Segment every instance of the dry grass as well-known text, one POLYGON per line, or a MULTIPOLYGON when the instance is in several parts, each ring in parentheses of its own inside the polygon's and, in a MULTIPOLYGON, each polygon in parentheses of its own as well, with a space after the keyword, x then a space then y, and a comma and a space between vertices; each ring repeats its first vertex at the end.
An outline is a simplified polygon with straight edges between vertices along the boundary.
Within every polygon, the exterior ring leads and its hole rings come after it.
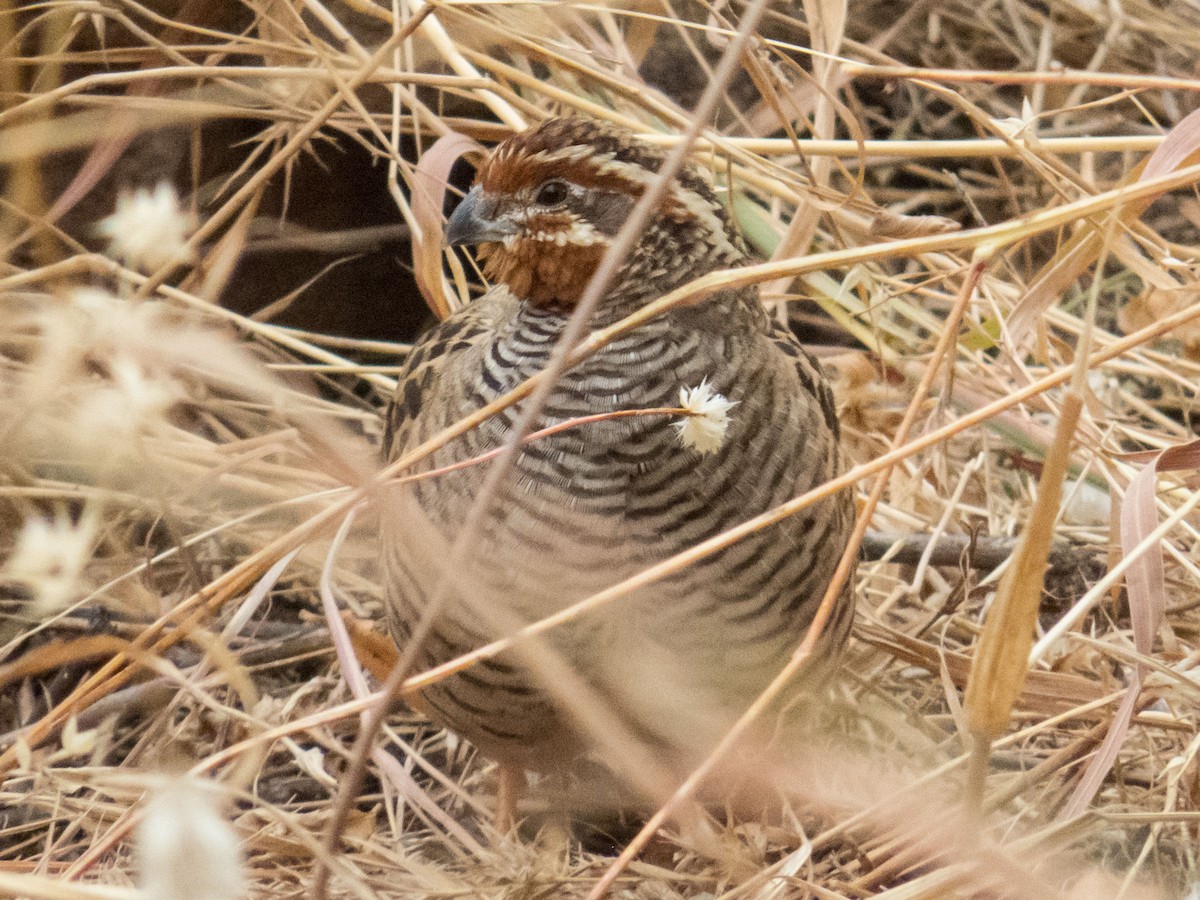
MULTIPOLYGON (((731 283, 759 282, 835 374, 857 489, 876 533, 959 537, 982 560, 989 538, 1031 534, 1017 563, 974 567, 906 548, 859 567, 860 626, 842 677, 768 798, 702 814, 680 797, 661 815, 588 816, 569 838, 553 825, 554 785, 535 790, 525 841, 501 841, 488 830, 491 766, 418 716, 389 718, 361 797, 338 792, 371 691, 350 657, 381 675, 395 652, 367 627, 380 614, 371 501, 381 412, 426 301, 460 302, 473 275, 456 259, 437 265, 438 224, 419 156, 450 131, 489 143, 547 113, 574 110, 619 121, 673 145, 745 12, 743 5, 329 2, 64 3, 0 5, 0 672, 0 894, 59 898, 133 896, 139 864, 130 850, 146 792, 182 763, 219 783, 253 896, 308 896, 316 859, 330 867, 334 897, 490 897, 634 897, 1170 897, 1197 881, 1200 557, 1194 448, 1133 458, 1193 441, 1200 371, 1197 126, 1200 14, 1184 3, 821 3, 770 7, 694 152, 726 186, 745 237, 770 262, 700 280, 645 315, 731 283), (123 186, 150 186, 173 180, 197 226, 175 259, 108 258, 96 230, 123 186), (321 844, 337 803, 348 804, 333 854, 321 844), (1053 563, 1038 605, 1038 579, 1046 553, 1053 563)), ((714 549, 703 546, 640 577, 649 581, 714 549)), ((584 337, 575 357, 611 339, 613 329, 584 337)), ((586 601, 593 608, 630 590, 626 583, 586 601)))

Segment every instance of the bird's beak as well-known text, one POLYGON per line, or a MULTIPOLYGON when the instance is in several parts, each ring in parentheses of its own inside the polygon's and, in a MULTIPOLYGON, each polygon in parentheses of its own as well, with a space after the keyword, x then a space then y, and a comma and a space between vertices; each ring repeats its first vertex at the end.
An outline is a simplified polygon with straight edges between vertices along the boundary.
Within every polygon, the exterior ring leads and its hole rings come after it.
POLYGON ((483 195, 481 187, 476 186, 469 191, 448 220, 445 235, 447 243, 451 245, 465 245, 500 241, 518 231, 516 224, 498 217, 498 205, 495 199, 483 195))

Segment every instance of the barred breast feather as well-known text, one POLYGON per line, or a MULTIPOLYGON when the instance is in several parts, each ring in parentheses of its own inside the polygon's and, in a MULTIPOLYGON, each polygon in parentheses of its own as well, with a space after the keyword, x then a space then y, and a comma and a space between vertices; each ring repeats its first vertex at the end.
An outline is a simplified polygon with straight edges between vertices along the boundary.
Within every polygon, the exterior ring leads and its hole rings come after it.
MULTIPOLYGON (((402 647, 439 589, 446 599, 420 655, 422 666, 436 665, 592 594, 827 481, 838 473, 837 423, 827 387, 817 367, 790 334, 770 324, 752 297, 734 296, 664 318, 627 335, 562 378, 543 413, 542 427, 599 412, 677 406, 679 389, 705 380, 735 403, 727 437, 718 452, 704 456, 681 445, 666 416, 637 417, 587 424, 539 439, 522 450, 491 507, 462 572, 440 571, 484 477, 481 465, 393 489, 383 544, 391 628, 402 647)), ((783 666, 814 613, 853 523, 848 497, 840 494, 588 617, 552 632, 544 649, 557 654, 637 729, 671 744, 729 723, 783 666)), ((390 421, 389 454, 393 458, 505 392, 544 366, 566 317, 529 309, 500 288, 438 327, 412 352, 390 421)), ((423 698, 440 720, 485 749, 535 765, 577 741, 564 702, 518 659, 501 657, 435 686, 423 698)), ((446 446, 420 465, 426 470, 459 463, 501 446, 518 412, 511 409, 446 446)), ((825 646, 840 646, 851 620, 849 595, 828 627, 825 646)))

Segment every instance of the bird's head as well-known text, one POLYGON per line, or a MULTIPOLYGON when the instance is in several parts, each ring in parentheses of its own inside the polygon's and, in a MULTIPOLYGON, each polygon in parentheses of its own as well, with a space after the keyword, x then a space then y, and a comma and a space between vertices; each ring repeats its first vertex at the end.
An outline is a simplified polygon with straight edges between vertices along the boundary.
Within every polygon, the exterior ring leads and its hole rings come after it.
MULTIPOLYGON (((450 244, 479 244, 486 277, 504 283, 515 296, 544 309, 568 310, 576 304, 609 245, 664 160, 666 152, 637 139, 629 131, 595 120, 574 117, 550 119, 502 142, 484 159, 474 185, 449 219, 446 236, 450 244)), ((744 260, 741 240, 709 184, 692 167, 683 167, 626 260, 609 294, 656 296, 708 271, 736 265, 744 260)))

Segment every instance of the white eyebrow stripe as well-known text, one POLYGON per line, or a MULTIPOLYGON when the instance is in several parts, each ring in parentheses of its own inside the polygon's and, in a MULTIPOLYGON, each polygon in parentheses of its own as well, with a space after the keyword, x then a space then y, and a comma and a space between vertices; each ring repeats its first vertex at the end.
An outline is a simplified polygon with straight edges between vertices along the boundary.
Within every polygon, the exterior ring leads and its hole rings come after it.
MULTIPOLYGON (((671 197, 701 223, 703 230, 713 235, 716 242, 716 249, 719 256, 734 259, 741 259, 741 251, 728 237, 726 225, 711 201, 675 181, 670 188, 671 197)), ((602 174, 614 174, 646 187, 658 174, 639 165, 616 160, 609 155, 595 167, 602 174)))
MULTIPOLYGON (((616 159, 613 153, 597 154, 589 145, 572 145, 561 149, 540 151, 526 156, 524 160, 539 163, 590 161, 597 175, 614 176, 643 187, 648 186, 658 174, 641 165, 616 159)), ((675 180, 670 187, 670 198, 695 218, 705 232, 713 236, 716 254, 721 258, 740 259, 742 252, 728 236, 726 224, 714 203, 675 180)), ((580 246, 589 246, 608 240, 589 223, 577 221, 569 230, 552 234, 540 232, 532 239, 564 245, 568 243, 580 246)), ((564 179, 577 187, 567 175, 564 179)))
POLYGON ((725 222, 719 215, 713 203, 699 194, 676 185, 672 190, 672 196, 693 216, 702 223, 703 229, 715 237, 718 256, 740 259, 742 254, 738 247, 730 240, 725 222))
POLYGON ((574 145, 556 150, 543 150, 531 155, 528 159, 538 162, 567 162, 578 161, 594 157, 599 158, 592 148, 586 145, 574 145))
POLYGON ((570 245, 585 247, 607 242, 608 238, 604 235, 590 223, 576 218, 568 228, 554 232, 540 231, 534 233, 529 236, 531 240, 551 243, 563 247, 570 245))

